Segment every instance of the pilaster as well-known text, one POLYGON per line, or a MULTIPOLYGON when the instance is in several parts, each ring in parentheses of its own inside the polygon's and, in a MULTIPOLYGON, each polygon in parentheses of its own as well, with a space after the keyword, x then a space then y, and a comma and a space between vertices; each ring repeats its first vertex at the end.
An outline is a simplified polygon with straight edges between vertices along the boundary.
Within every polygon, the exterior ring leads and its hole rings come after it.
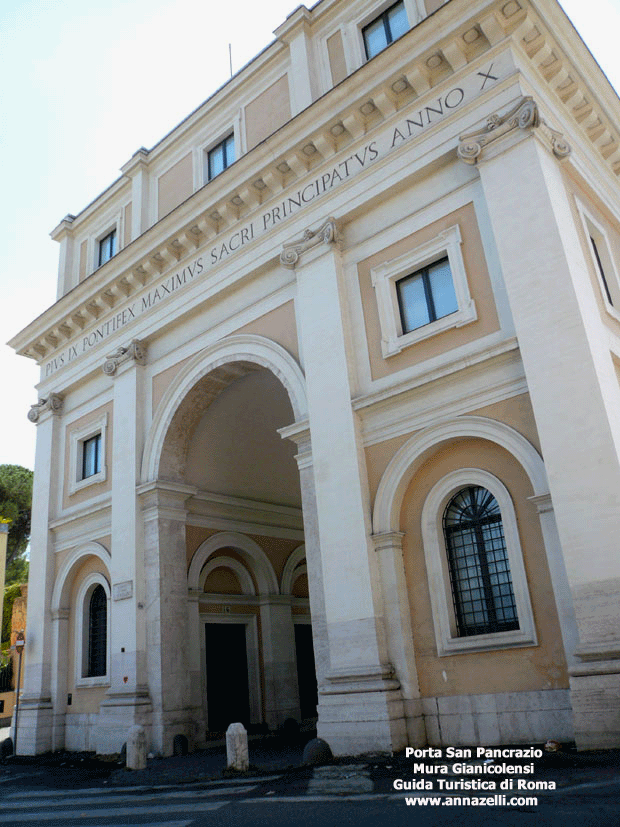
POLYGON ((192 750, 196 743, 204 739, 204 716, 202 708, 193 707, 189 667, 191 662, 190 641, 188 626, 188 592, 185 529, 187 511, 185 505, 187 500, 196 490, 186 485, 157 481, 140 486, 138 492, 141 502, 144 525, 144 560, 146 647, 146 667, 149 692, 152 703, 152 749, 163 756, 172 754, 174 736, 185 735, 192 750))
POLYGON ((277 730, 289 717, 300 721, 300 707, 295 655, 295 642, 293 622, 289 598, 276 595, 260 598, 260 613, 265 693, 265 720, 270 730, 277 730))
POLYGON ((327 741, 335 754, 351 754, 361 751, 396 751, 405 745, 407 738, 400 685, 389 662, 381 603, 379 575, 370 537, 370 520, 366 470, 358 423, 351 401, 346 313, 339 231, 335 221, 329 218, 317 231, 306 231, 301 240, 285 245, 281 258, 283 265, 295 269, 297 280, 296 304, 307 385, 309 418, 327 629, 330 665, 319 691, 318 735, 327 741))
POLYGON ((490 116, 486 135, 502 130, 497 139, 481 143, 482 132, 466 136, 458 153, 477 164, 495 236, 540 438, 576 620, 579 641, 575 652, 567 651, 569 664, 574 656, 582 663, 571 667, 572 699, 578 748, 620 746, 620 723, 616 712, 620 701, 620 614, 618 596, 620 589, 620 558, 616 552, 620 523, 617 493, 620 489, 620 390, 587 264, 558 161, 571 155, 568 143, 544 123, 532 99, 526 99, 506 116, 490 116))
POLYGON ((51 393, 32 406, 28 414, 29 420, 37 425, 30 545, 30 573, 29 578, 27 654, 20 704, 18 746, 20 754, 33 755, 52 750, 52 721, 53 715, 51 687, 53 646, 52 626, 48 623, 55 572, 53 540, 49 525, 58 493, 59 479, 56 448, 60 441, 61 416, 63 405, 62 396, 51 393))
POLYGON ((118 348, 103 364, 103 372, 114 379, 114 439, 112 449, 112 520, 111 561, 110 686, 101 705, 96 736, 96 749, 98 754, 111 754, 119 752, 130 728, 135 725, 150 726, 151 705, 147 685, 146 662, 146 602, 143 547, 143 525, 138 509, 136 487, 143 435, 144 365, 146 361, 146 345, 134 339, 128 346, 118 348))

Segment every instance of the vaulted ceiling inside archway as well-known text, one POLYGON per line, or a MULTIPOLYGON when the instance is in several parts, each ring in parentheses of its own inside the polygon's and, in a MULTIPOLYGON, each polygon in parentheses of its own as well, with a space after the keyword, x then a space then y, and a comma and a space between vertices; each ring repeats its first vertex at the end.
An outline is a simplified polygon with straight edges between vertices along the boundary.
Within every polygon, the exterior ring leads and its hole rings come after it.
POLYGON ((295 458, 296 446, 281 438, 276 429, 292 424, 294 417, 286 390, 271 372, 246 363, 235 363, 217 369, 201 380, 188 395, 175 414, 166 438, 167 476, 194 486, 201 491, 232 497, 237 497, 299 508, 301 504, 299 477, 295 458))

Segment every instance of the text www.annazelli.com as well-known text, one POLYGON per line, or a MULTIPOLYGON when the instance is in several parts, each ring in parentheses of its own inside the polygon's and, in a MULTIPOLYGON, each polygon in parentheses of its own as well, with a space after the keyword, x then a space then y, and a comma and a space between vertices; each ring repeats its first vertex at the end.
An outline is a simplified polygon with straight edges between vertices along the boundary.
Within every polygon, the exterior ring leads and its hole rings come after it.
POLYGON ((492 796, 481 797, 473 796, 430 796, 406 797, 406 806, 498 806, 521 807, 536 807, 538 804, 538 797, 528 797, 514 796, 508 797, 504 795, 496 795, 492 796))

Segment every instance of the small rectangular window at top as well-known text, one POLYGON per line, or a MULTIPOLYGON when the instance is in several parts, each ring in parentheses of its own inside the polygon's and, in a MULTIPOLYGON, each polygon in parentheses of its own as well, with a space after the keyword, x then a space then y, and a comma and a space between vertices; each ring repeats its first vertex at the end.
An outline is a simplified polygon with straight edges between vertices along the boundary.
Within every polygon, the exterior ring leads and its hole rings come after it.
POLYGON ((362 33, 364 41, 367 60, 372 58, 409 30, 409 23, 403 2, 398 2, 384 12, 372 22, 363 28, 362 33))
POLYGON ((101 471, 101 434, 96 434, 82 443, 82 479, 86 479, 97 474, 101 471))
POLYGON ((396 285, 403 335, 458 311, 458 304, 448 258, 444 258, 398 281, 396 285))
POLYGON ((234 135, 232 134, 208 152, 207 171, 207 176, 209 181, 221 173, 234 162, 235 156, 234 135))
POLYGON ((99 241, 99 245, 98 266, 101 266, 113 257, 116 253, 116 230, 114 230, 99 241))

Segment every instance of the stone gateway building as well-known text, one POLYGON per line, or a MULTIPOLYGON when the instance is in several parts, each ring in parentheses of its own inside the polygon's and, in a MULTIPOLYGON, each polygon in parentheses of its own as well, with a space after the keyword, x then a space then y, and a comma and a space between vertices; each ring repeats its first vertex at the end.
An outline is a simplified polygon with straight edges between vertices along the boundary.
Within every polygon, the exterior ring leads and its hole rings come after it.
POLYGON ((39 399, 28 415, 37 428, 27 666, 19 726, 19 747, 28 754, 61 749, 118 752, 133 724, 145 726, 150 750, 166 756, 181 735, 193 750, 233 721, 263 730, 318 716, 318 734, 340 755, 414 746, 575 741, 580 749, 620 745, 620 101, 555 0, 398 0, 322 0, 310 10, 301 5, 277 28, 275 41, 153 148, 137 150, 112 185, 76 216, 68 215, 52 233, 61 246, 57 302, 10 342, 15 350, 41 364, 39 399))

